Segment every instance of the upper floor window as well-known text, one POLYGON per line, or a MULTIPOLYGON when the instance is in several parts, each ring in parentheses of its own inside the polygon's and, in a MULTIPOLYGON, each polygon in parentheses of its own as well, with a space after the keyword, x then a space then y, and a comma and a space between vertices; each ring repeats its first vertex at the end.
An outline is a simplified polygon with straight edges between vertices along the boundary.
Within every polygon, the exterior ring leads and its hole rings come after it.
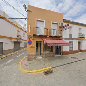
POLYGON ((69 34, 69 38, 72 38, 72 34, 69 34))
POLYGON ((52 23, 51 35, 53 36, 57 36, 57 35, 58 31, 57 33, 58 25, 57 23, 52 23))
POLYGON ((37 35, 44 35, 45 22, 46 21, 41 20, 37 20, 37 26, 36 31, 37 29, 37 35))
POLYGON ((73 41, 68 42, 70 43, 69 50, 72 51, 73 49, 73 41))

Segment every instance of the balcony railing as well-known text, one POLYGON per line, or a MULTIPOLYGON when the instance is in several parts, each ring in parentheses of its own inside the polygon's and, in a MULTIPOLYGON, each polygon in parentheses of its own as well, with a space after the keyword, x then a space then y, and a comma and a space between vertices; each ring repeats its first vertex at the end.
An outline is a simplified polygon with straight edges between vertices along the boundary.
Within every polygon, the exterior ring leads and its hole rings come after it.
POLYGON ((51 36, 62 36, 62 35, 59 30, 53 29, 51 29, 51 36))
POLYGON ((85 34, 81 33, 79 33, 78 36, 80 38, 85 38, 85 34))
POLYGON ((36 35, 48 35, 48 29, 46 28, 42 28, 36 27, 36 31, 33 33, 36 35))
POLYGON ((51 36, 57 36, 57 30, 55 29, 51 29, 51 36))

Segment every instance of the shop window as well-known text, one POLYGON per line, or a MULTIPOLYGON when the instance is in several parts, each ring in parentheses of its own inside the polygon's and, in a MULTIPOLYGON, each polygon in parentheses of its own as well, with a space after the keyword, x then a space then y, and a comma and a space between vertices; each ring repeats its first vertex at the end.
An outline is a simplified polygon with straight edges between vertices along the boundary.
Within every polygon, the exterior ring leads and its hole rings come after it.
POLYGON ((45 51, 52 52, 53 52, 53 46, 49 46, 45 45, 45 51))

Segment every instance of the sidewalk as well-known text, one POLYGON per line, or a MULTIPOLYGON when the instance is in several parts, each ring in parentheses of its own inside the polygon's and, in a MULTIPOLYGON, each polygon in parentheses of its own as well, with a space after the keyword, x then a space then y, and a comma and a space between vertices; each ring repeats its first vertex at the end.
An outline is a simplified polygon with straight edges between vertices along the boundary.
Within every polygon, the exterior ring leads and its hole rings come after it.
POLYGON ((73 54, 69 55, 59 56, 54 57, 50 58, 52 57, 48 58, 50 57, 46 58, 38 59, 31 61, 27 61, 26 59, 24 60, 22 66, 23 64, 23 68, 24 67, 28 70, 33 70, 42 69, 43 68, 56 66, 64 64, 69 62, 76 61, 80 59, 86 59, 86 52, 81 53, 73 54))

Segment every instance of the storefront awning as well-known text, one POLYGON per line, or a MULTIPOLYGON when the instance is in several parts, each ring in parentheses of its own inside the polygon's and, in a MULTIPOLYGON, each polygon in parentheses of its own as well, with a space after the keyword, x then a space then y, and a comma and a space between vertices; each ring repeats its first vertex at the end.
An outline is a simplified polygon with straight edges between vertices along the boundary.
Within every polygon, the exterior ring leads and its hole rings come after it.
POLYGON ((49 46, 69 46, 71 44, 67 42, 66 42, 63 40, 56 40, 48 39, 44 39, 44 43, 48 45, 49 46))

